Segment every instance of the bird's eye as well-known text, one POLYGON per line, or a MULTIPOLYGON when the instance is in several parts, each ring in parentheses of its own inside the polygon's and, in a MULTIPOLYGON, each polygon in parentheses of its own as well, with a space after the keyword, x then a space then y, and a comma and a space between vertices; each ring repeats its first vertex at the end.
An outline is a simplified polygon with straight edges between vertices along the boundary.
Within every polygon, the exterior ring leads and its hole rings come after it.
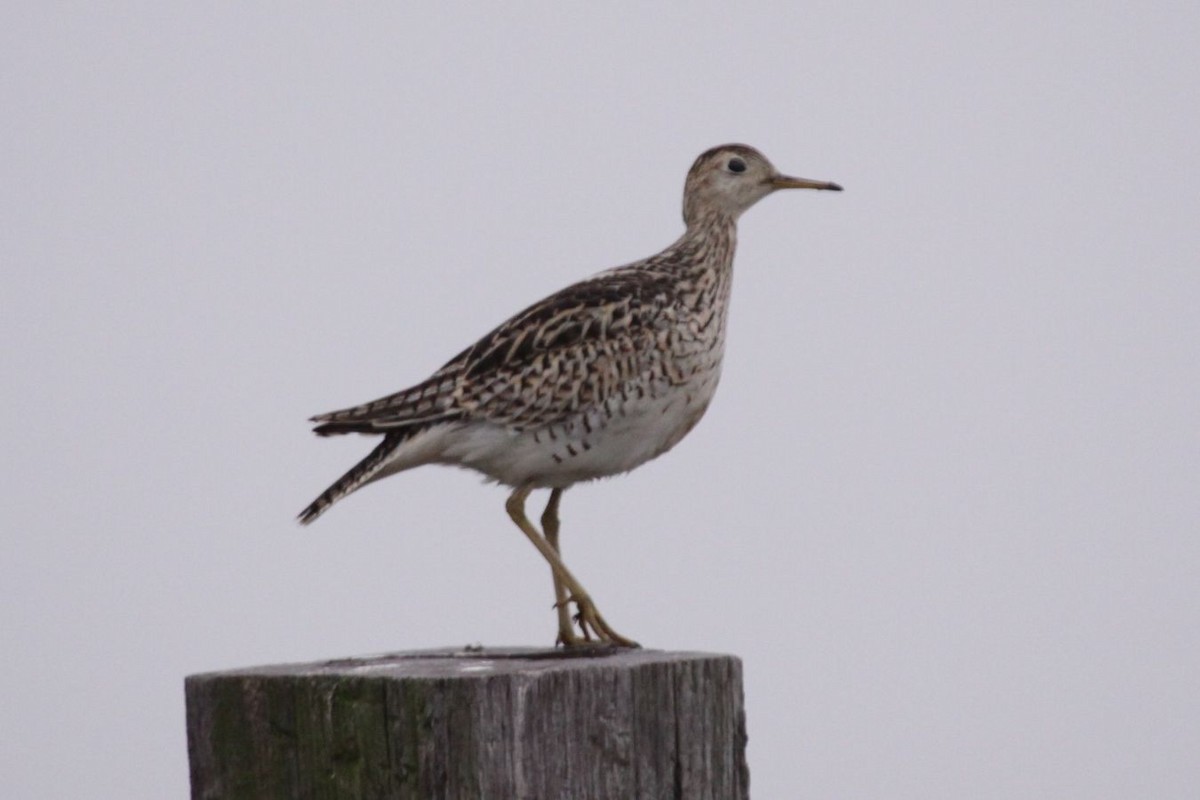
POLYGON ((730 172, 737 173, 743 173, 747 169, 746 164, 741 158, 732 158, 727 164, 727 168, 730 172))

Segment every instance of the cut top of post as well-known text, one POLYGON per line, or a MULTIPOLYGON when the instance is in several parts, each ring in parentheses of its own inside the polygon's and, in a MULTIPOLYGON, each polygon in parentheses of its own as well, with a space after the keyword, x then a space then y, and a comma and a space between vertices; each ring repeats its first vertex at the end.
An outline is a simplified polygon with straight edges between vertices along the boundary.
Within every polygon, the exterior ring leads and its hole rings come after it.
POLYGON ((186 683, 193 798, 350 797, 407 798, 513 797, 742 798, 747 796, 746 740, 740 662, 735 656, 610 648, 558 650, 472 648, 410 652, 300 664, 266 666, 194 675, 186 683))

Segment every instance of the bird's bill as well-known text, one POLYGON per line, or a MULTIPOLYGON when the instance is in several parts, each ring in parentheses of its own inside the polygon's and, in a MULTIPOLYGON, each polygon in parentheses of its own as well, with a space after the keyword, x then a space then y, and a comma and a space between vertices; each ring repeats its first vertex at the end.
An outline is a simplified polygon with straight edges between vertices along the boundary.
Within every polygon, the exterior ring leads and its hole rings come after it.
POLYGON ((825 190, 842 191, 842 187, 835 183, 801 178, 783 175, 775 175, 770 181, 773 188, 780 189, 788 189, 795 188, 825 190))

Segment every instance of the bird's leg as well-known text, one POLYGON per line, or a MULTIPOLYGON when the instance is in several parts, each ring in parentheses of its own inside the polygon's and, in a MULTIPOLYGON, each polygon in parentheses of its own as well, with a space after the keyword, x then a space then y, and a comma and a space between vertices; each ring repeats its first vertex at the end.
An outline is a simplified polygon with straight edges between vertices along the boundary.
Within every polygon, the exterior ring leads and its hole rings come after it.
MULTIPOLYGON (((577 645, 582 641, 575 633, 569 610, 570 597, 556 571, 552 568, 552 575, 556 599, 555 607, 558 615, 558 643, 567 646, 577 645)), ((563 489, 554 488, 541 518, 542 530, 546 540, 561 559, 561 553, 558 538, 560 527, 558 511, 563 489)), ((585 639, 588 634, 584 629, 585 639)))
POLYGON ((533 487, 527 484, 516 489, 505 504, 512 521, 522 530, 551 566, 552 570, 567 592, 569 600, 574 602, 579 610, 579 623, 586 636, 593 632, 600 642, 626 647, 638 647, 637 643, 622 636, 610 627, 598 611, 587 592, 568 569, 556 550, 525 516, 524 504, 533 487))

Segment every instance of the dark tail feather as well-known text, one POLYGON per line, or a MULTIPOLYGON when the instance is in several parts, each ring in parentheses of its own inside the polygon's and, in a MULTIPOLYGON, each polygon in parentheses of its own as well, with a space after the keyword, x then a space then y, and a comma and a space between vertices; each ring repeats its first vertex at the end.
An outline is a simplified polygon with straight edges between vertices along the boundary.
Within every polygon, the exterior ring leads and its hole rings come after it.
POLYGON ((352 409, 348 412, 341 412, 313 417, 310 421, 319 423, 312 431, 320 436, 327 436, 351 433, 376 434, 385 433, 404 433, 406 438, 415 429, 426 427, 432 423, 456 419, 458 415, 452 412, 434 411, 424 414, 411 413, 392 417, 379 416, 361 417, 351 416, 358 409, 352 409))
POLYGON ((389 456, 409 435, 388 434, 375 449, 328 488, 314 501, 298 515, 298 521, 305 525, 311 523, 337 501, 369 482, 386 462, 389 456))
POLYGON ((328 436, 349 433, 375 433, 377 434, 381 432, 369 422, 363 423, 327 422, 314 427, 313 432, 320 436, 328 436))

